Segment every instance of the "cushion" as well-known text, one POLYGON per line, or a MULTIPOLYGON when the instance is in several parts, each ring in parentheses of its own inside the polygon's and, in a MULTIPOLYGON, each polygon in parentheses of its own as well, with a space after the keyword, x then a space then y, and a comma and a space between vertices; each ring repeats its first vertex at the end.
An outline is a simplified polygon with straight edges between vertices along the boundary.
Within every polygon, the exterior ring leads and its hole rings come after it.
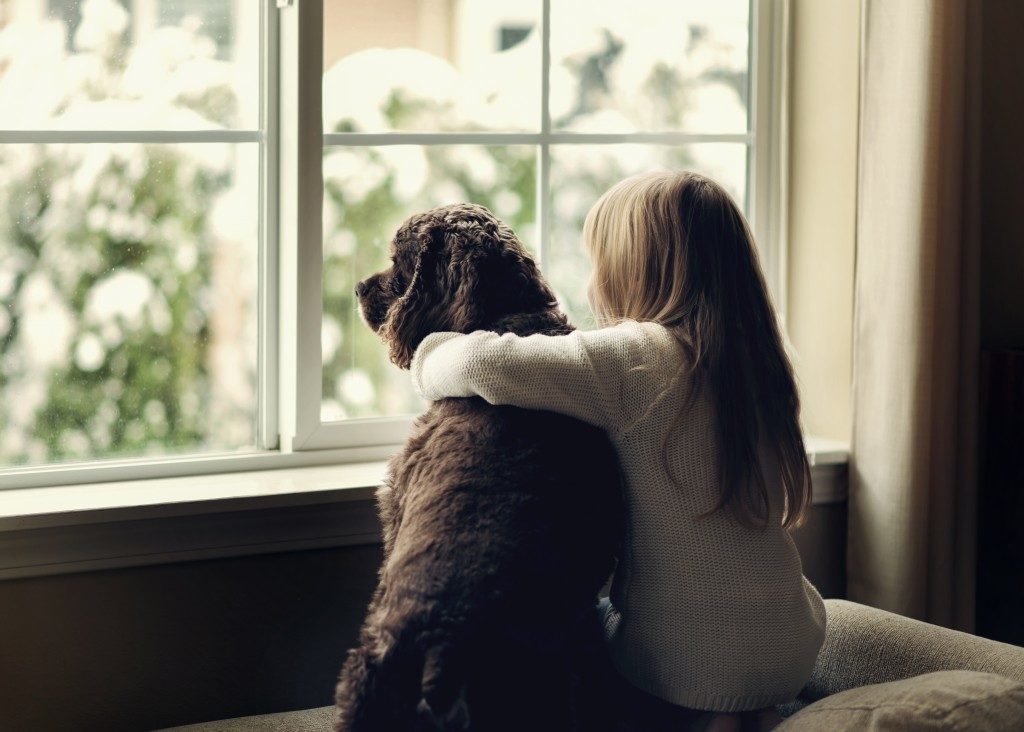
POLYGON ((331 732, 334 706, 291 712, 271 714, 231 719, 178 727, 161 731, 164 732, 331 732))
MULTIPOLYGON (((818 732, 823 729, 833 732, 852 730, 953 730, 990 730, 994 732, 1019 732, 1024 729, 1024 684, 996 674, 968 671, 941 671, 896 681, 854 688, 813 703, 787 719, 775 729, 781 732, 818 732)), ((162 732, 330 732, 333 706, 316 709, 225 720, 174 728, 162 732)))
POLYGON ((1024 684, 997 674, 972 671, 940 671, 895 681, 858 687, 831 696, 811 704, 787 719, 775 729, 781 732, 867 730, 986 730, 994 732, 1019 732, 1024 729, 1024 684))
POLYGON ((807 702, 825 698, 854 687, 889 682, 938 671, 969 670, 999 674, 1024 683, 1024 648, 948 629, 849 601, 830 599, 825 601, 827 621, 826 637, 811 678, 801 695, 807 702))

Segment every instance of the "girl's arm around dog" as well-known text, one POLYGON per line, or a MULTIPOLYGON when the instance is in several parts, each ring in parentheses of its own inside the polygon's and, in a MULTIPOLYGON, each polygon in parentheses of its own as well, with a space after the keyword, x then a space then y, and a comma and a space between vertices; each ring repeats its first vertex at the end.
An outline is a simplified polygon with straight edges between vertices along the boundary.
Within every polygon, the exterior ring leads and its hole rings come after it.
POLYGON ((660 324, 626 321, 612 327, 557 336, 541 335, 521 336, 480 331, 466 335, 446 332, 428 335, 419 346, 410 366, 416 392, 428 400, 479 395, 491 404, 557 411, 613 432, 620 431, 641 416, 681 369, 683 352, 674 336, 660 324))

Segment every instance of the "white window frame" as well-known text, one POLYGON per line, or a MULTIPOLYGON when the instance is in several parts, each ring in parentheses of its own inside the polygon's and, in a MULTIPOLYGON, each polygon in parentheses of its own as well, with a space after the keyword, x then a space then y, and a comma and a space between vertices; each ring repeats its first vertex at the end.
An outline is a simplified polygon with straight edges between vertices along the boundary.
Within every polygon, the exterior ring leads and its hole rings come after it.
POLYGON ((24 488, 370 461, 387 458, 404 441, 412 423, 412 416, 351 419, 341 422, 321 422, 322 220, 323 193, 322 164, 324 144, 371 145, 406 144, 530 144, 538 147, 538 210, 539 254, 542 268, 548 250, 550 146, 554 144, 642 143, 672 145, 706 142, 741 142, 748 146, 746 204, 779 311, 785 313, 786 148, 787 66, 790 0, 750 0, 752 29, 749 56, 748 131, 734 134, 652 133, 626 134, 584 134, 553 132, 548 112, 550 49, 549 21, 551 0, 542 0, 542 119, 539 133, 323 133, 321 106, 323 42, 323 0, 262 0, 261 127, 257 131, 109 132, 76 131, 0 132, 0 142, 261 142, 259 320, 257 450, 249 452, 139 458, 0 469, 0 488, 24 488))

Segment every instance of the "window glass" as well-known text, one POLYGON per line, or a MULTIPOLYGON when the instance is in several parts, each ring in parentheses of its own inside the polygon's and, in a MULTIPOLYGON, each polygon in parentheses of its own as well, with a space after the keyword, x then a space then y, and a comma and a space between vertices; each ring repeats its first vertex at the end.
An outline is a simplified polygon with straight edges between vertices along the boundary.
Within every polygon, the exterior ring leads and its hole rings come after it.
POLYGON ((256 145, 49 144, 45 145, 0 145, 0 188, 6 192, 0 207, 0 428, 0 465, 6 465, 245 448, 254 444, 256 351, 257 220, 250 212, 257 197, 258 162, 256 145))
POLYGON ((553 128, 567 131, 613 133, 675 131, 702 133, 741 133, 747 131, 748 85, 749 0, 629 0, 556 0, 551 3, 551 64, 550 76, 551 116, 553 128))
POLYGON ((181 131, 258 126, 260 6, 231 0, 0 0, 0 133, 18 132, 0 140, 0 383, 0 466, 251 449, 256 444, 260 142, 187 142, 176 139, 181 131), (60 142, 67 130, 103 133, 104 142, 60 142), (47 131, 45 142, 26 138, 47 131))
POLYGON ((210 0, 159 0, 159 26, 190 26, 202 28, 202 35, 213 41, 216 47, 216 57, 225 60, 230 60, 234 49, 234 29, 232 19, 233 2, 210 2, 210 0))
POLYGON ((152 0, 128 3, 111 0, 18 0, 0 20, 0 129, 15 130, 198 130, 223 128, 254 129, 258 128, 259 86, 259 5, 255 2, 241 5, 233 0, 152 0))
POLYGON ((335 0, 324 4, 324 131, 375 133, 393 131, 538 131, 540 123, 541 49, 540 29, 541 3, 537 0, 469 0, 445 3, 435 0, 335 0))

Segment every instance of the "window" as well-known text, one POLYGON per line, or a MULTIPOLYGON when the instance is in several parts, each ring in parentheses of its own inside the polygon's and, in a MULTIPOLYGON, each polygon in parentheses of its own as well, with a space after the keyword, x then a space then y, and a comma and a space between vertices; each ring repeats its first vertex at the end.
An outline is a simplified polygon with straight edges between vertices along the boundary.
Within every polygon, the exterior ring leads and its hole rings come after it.
POLYGON ((0 0, 0 179, 8 194, 0 212, 0 481, 17 486, 384 456, 400 442, 419 404, 405 374, 391 365, 377 336, 358 320, 353 285, 385 264, 390 238, 403 218, 428 207, 461 200, 483 203, 510 224, 538 259, 561 302, 579 326, 591 326, 584 293, 588 266, 578 241, 584 215, 599 195, 621 177, 651 168, 685 167, 711 174, 728 188, 751 217, 771 274, 778 255, 779 93, 772 87, 784 21, 785 0, 634 0, 627 11, 615 0, 387 0, 277 0, 0 0))
POLYGON ((0 465, 30 465, 129 457, 251 450, 257 446, 257 334, 260 131, 259 15, 230 0, 207 1, 204 13, 164 13, 188 3, 103 0, 7 0, 0 37, 0 239, 0 391, 0 465), (215 38, 224 36, 221 19, 234 28, 221 58, 215 38))

